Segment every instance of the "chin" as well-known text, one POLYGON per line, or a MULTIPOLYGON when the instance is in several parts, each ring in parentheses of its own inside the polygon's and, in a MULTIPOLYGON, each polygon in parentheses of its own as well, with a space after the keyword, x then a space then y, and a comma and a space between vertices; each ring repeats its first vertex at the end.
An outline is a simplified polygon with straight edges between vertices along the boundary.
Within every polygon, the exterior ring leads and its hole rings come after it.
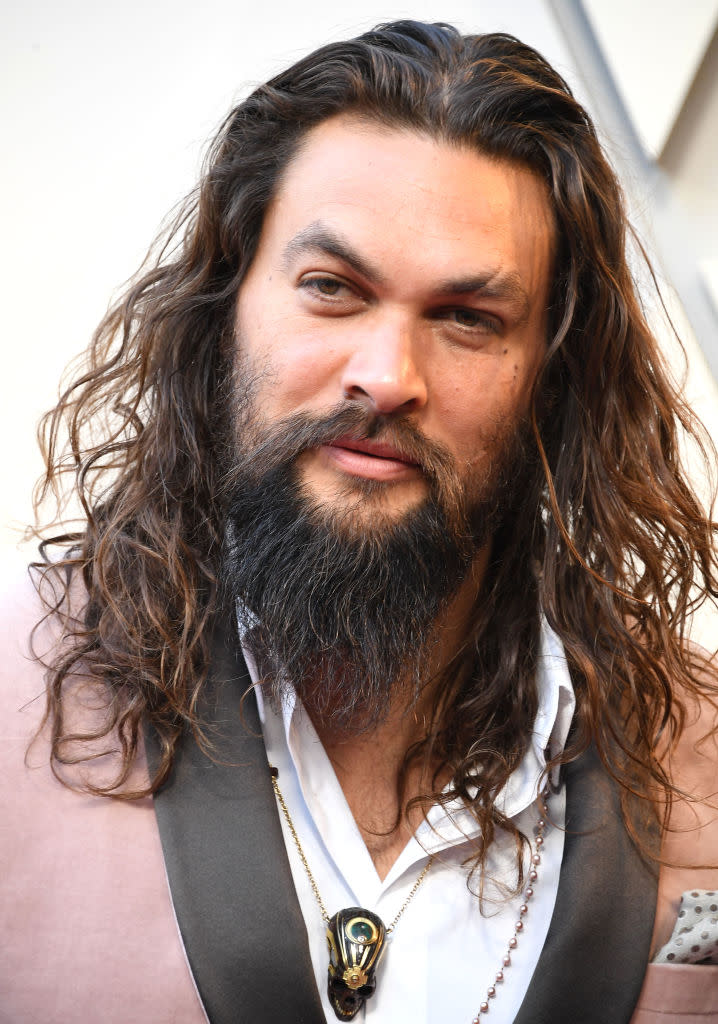
POLYGON ((386 527, 393 527, 407 520, 427 498, 428 492, 422 481, 387 482, 357 475, 332 473, 330 480, 327 473, 316 474, 306 471, 300 474, 300 485, 303 499, 319 513, 319 517, 327 525, 333 522, 343 530, 347 524, 362 526, 371 532, 377 532, 386 527))

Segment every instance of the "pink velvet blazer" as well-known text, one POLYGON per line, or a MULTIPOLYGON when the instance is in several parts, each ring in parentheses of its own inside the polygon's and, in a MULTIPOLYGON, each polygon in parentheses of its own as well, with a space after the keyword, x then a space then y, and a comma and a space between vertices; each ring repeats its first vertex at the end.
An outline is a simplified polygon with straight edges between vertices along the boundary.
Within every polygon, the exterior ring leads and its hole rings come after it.
MULTIPOLYGON (((172 908, 152 800, 124 802, 77 794, 59 783, 49 770, 46 738, 38 739, 25 754, 45 710, 42 667, 27 657, 27 636, 39 613, 33 589, 25 582, 6 602, 1 623, 5 655, 0 671, 0 756, 2 760, 0 807, 0 1024, 204 1024, 207 1020, 190 972, 172 908)), ((718 1020, 718 966, 650 965, 632 1024, 695 1024, 718 1020)), ((88 689, 84 714, 98 714, 88 689)), ((37 639, 48 647, 54 640, 46 631, 37 639)), ((137 779, 147 772, 143 764, 137 764, 137 779)), ((96 764, 95 770, 111 769, 111 765, 96 764)))

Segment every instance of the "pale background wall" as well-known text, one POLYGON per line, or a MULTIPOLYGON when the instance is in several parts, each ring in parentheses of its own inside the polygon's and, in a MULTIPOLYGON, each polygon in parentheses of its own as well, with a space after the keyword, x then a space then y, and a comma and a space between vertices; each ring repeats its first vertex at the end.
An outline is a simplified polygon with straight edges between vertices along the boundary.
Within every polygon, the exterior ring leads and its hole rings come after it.
POLYGON ((611 53, 625 70, 620 41, 646 29, 644 0, 539 0, 373 0, 341 5, 324 0, 278 0, 260 6, 253 0, 56 0, 6 0, 0 14, 0 127, 5 147, 0 169, 1 250, 0 411, 3 469, 0 493, 0 546, 16 546, 23 526, 31 520, 30 491, 41 467, 34 440, 35 422, 56 397, 58 378, 69 360, 83 349, 117 288, 133 273, 166 213, 193 186, 204 144, 231 105, 256 84, 321 42, 354 34, 378 22, 401 17, 451 21, 465 31, 509 30, 538 48, 563 72, 612 138, 611 151, 628 187, 634 216, 665 270, 681 254, 674 281, 684 303, 670 299, 686 336, 692 373, 687 386, 693 401, 718 439, 718 401, 712 374, 683 317, 683 306, 715 372, 718 367, 716 316, 695 295, 709 295, 718 246, 715 127, 718 92, 715 28, 718 17, 718 0, 691 0, 677 11, 647 20, 671 42, 688 37, 668 55, 649 39, 629 76, 617 81, 615 68, 608 88, 581 48, 588 41, 607 67, 611 53), (687 263, 702 278, 699 285, 681 278, 687 263), (669 101, 655 92, 662 81, 669 101), (713 110, 712 128, 703 114, 713 110), (657 100, 664 115, 656 121, 657 100), (677 29, 669 18, 683 19, 677 29))
MULTIPOLYGON (((679 293, 714 375, 718 374, 718 31, 718 0, 692 0, 679 6, 672 0, 653 0, 648 18, 639 0, 552 0, 552 6, 564 25, 576 21, 576 11, 584 11, 585 33, 593 34, 597 56, 586 53, 582 64, 601 122, 622 148, 624 169, 639 178, 638 198, 651 224, 648 234, 668 278, 679 293)), ((568 31, 572 42, 580 44, 574 32, 568 31)))

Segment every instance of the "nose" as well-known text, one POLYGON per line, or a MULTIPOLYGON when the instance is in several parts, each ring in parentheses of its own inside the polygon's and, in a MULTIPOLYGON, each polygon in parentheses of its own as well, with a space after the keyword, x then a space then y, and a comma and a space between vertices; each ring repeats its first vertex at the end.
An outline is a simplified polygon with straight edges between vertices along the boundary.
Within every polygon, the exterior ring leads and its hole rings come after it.
POLYGON ((425 405, 427 398, 427 389, 425 376, 418 362, 418 340, 409 324, 392 321, 376 325, 374 329, 367 329, 368 325, 364 322, 362 333, 343 369, 342 380, 343 393, 346 398, 362 402, 374 412, 384 414, 415 411, 425 405))

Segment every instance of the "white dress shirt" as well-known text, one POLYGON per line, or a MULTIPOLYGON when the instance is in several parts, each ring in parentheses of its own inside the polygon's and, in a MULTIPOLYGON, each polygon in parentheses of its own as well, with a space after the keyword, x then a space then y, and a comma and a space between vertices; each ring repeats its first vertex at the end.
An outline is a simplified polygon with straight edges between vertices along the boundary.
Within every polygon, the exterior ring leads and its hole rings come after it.
MULTIPOLYGON (((392 922, 432 852, 437 857, 388 940, 388 947, 377 970, 377 989, 354 1020, 383 1024, 470 1024, 502 965, 523 898, 499 898, 480 911, 478 898, 468 889, 465 862, 478 831, 475 820, 459 800, 446 807, 433 806, 382 882, 377 872, 322 745, 300 701, 291 693, 276 712, 256 689, 269 762, 278 768, 281 790, 329 915, 348 906, 361 906, 379 915, 386 925, 392 922)), ((543 621, 537 678, 539 705, 531 741, 524 759, 499 796, 498 806, 532 840, 538 815, 535 796, 547 749, 553 754, 564 747, 576 703, 560 641, 543 621)), ((565 798, 563 789, 550 800, 551 825, 546 832, 538 878, 519 940, 485 1019, 492 1024, 511 1024, 522 1001, 543 946, 554 906, 563 851, 565 798)), ((327 996, 327 949, 324 920, 283 815, 279 813, 293 878, 306 924, 313 966, 327 1021, 337 1020, 327 996)), ((485 894, 504 881, 515 883, 515 848, 509 837, 499 832, 487 859, 485 894)), ((248 656, 249 670, 256 682, 256 667, 248 656)))

